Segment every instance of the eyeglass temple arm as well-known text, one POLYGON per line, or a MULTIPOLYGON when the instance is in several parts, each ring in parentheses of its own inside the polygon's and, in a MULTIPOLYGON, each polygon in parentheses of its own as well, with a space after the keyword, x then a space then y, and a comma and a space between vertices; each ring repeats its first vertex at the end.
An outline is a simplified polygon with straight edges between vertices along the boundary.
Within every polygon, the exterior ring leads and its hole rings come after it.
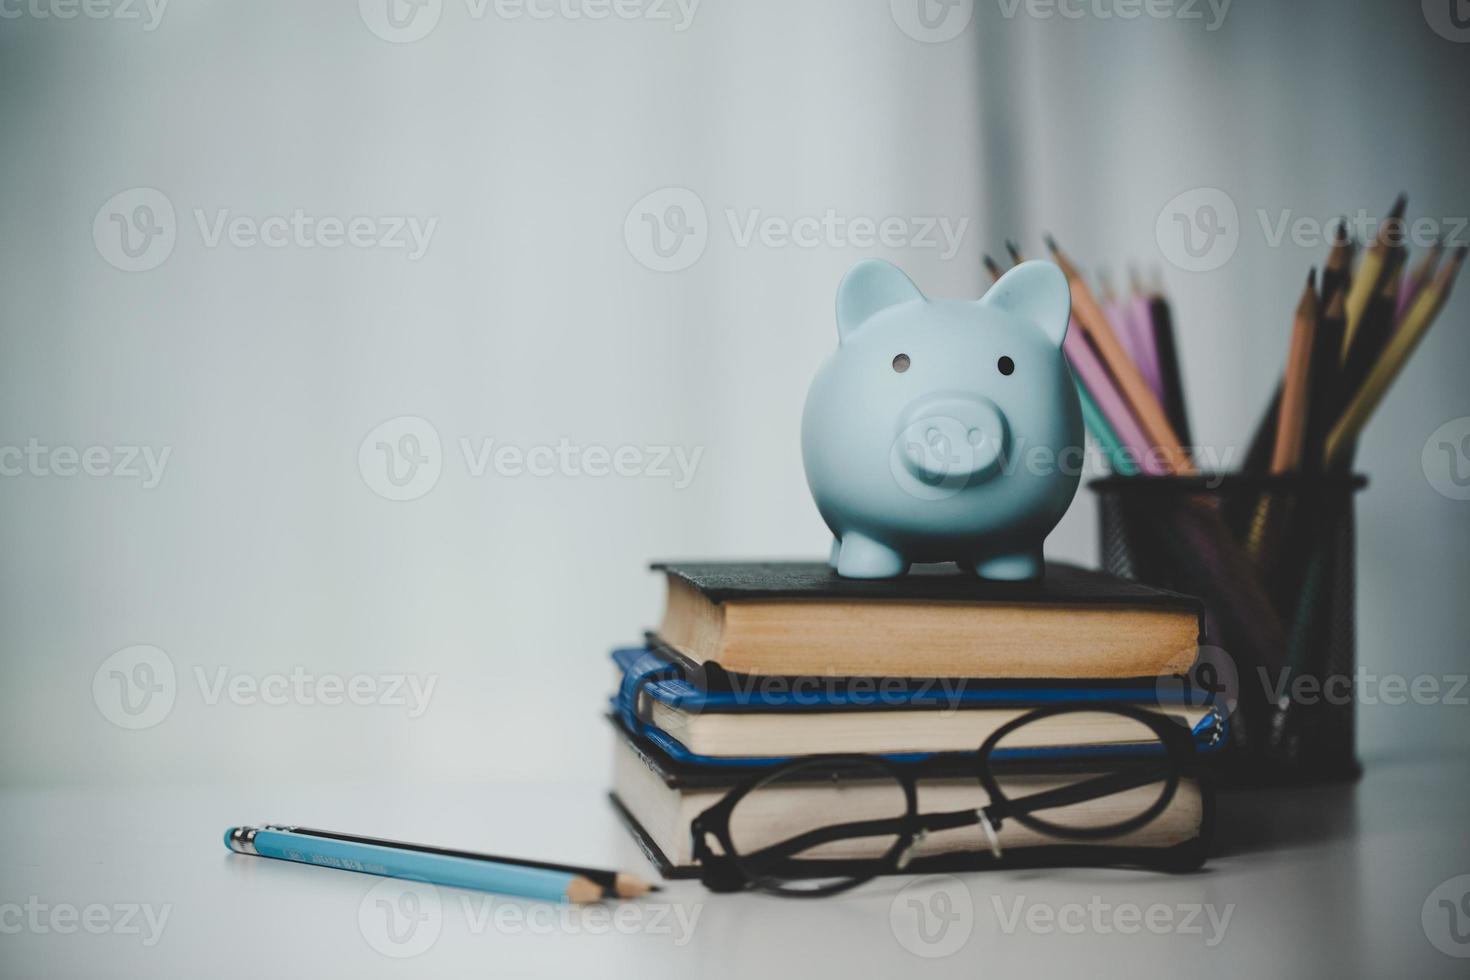
POLYGON ((743 856, 747 860, 771 860, 784 858, 823 844, 839 840, 899 833, 905 826, 905 818, 899 817, 836 824, 811 830, 743 856))
POLYGON ((993 802, 983 810, 997 827, 1000 820, 1014 813, 1029 813, 1033 811, 1077 804, 1157 782, 1169 776, 1170 768, 1167 764, 1154 763, 1128 768, 1075 783, 1017 798, 993 802))
MULTIPOLYGON (((995 801, 983 808, 920 815, 907 824, 911 829, 928 832, 978 824, 982 811, 994 829, 998 828, 1003 818, 1017 812, 1023 813, 1083 802, 1157 781, 1168 774, 1167 765, 1151 764, 1112 773, 1016 799, 995 801)), ((748 860, 778 860, 833 841, 900 833, 905 828, 906 818, 887 818, 836 824, 812 830, 743 856, 748 860)))
POLYGON ((1167 766, 1150 765, 1112 773, 1023 797, 993 801, 983 808, 923 814, 917 817, 914 826, 916 830, 930 832, 972 825, 979 822, 981 813, 997 829, 1004 818, 1018 812, 1023 813, 1084 802, 1154 782, 1167 775, 1167 766))

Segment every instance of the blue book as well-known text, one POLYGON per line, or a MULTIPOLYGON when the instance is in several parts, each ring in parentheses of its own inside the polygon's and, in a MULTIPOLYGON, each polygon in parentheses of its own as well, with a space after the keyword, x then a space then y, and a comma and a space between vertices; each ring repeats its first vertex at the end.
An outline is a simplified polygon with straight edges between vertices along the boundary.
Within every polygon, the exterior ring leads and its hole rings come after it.
MULTIPOLYGON (((610 708, 623 728, 680 764, 740 768, 775 765, 793 756, 841 752, 879 754, 896 761, 915 762, 939 756, 974 752, 994 730, 1035 707, 1059 703, 1132 704, 1152 707, 1176 717, 1193 732, 1198 752, 1212 752, 1224 743, 1227 716, 1204 695, 1170 679, 1156 683, 1143 678, 1113 682, 980 681, 975 679, 736 676, 716 690, 697 682, 686 663, 655 646, 620 648, 611 654, 621 679, 610 708)), ((1102 713, 1058 716, 1053 725, 1027 725, 996 757, 1033 760, 1074 760, 1157 749, 1147 730, 1125 716, 1102 713)))

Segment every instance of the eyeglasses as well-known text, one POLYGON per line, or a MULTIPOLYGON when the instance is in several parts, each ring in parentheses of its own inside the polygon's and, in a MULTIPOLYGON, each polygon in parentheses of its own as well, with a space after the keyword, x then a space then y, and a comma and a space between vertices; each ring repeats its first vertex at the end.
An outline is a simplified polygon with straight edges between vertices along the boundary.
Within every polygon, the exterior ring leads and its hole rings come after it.
MULTIPOLYGON (((1113 843, 1150 823, 1168 809, 1194 756, 1195 742, 1188 728, 1176 717, 1128 706, 1064 704, 1036 709, 998 728, 979 748, 973 772, 988 802, 981 807, 920 814, 918 806, 918 771, 872 755, 838 754, 801 756, 742 782, 692 821, 693 849, 705 885, 715 891, 754 889, 792 897, 821 897, 841 892, 881 875, 904 870, 929 836, 975 826, 976 838, 967 849, 983 844, 997 860, 1002 854, 999 830, 1008 819, 1044 838, 1094 844, 1113 843), (1073 764, 1047 778, 1045 788, 1036 789, 1034 780, 1007 780, 1014 787, 1030 781, 1036 791, 1012 798, 996 774, 996 765, 1057 756, 1060 750, 1073 764), (1087 730, 1109 732, 1108 745, 1086 750, 1066 747, 1087 730), (1084 771, 1075 767, 1076 759, 1088 756, 1084 771)), ((1144 852, 1155 848, 1130 848, 1117 853, 1144 852)))

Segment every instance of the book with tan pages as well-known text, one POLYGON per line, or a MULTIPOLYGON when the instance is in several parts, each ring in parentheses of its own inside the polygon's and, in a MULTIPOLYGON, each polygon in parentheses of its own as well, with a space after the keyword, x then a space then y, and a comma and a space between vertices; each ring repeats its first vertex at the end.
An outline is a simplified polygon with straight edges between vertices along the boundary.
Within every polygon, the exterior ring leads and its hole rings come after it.
POLYGON ((842 579, 825 562, 771 562, 665 562, 651 566, 668 577, 666 606, 657 634, 659 643, 695 669, 743 675, 1098 680, 1184 674, 1194 663, 1203 627, 1203 608, 1196 599, 1052 560, 1041 580, 1013 583, 982 580, 951 565, 916 566, 905 576, 887 580, 842 579))

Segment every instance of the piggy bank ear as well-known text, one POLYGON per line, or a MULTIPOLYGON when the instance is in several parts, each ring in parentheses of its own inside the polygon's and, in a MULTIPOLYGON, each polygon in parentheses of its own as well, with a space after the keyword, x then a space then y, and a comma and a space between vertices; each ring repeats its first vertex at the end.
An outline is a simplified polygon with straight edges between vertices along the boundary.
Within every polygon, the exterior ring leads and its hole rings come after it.
POLYGON ((837 321, 840 343, 845 341, 859 327, 876 313, 900 303, 924 299, 922 293, 902 271, 884 260, 867 259, 856 264, 842 279, 837 291, 837 321))
POLYGON ((1022 262, 1004 274, 980 300, 980 304, 999 308, 1035 324, 1055 346, 1060 347, 1064 339, 1070 317, 1071 302, 1069 285, 1063 272, 1053 263, 1038 260, 1022 262))

